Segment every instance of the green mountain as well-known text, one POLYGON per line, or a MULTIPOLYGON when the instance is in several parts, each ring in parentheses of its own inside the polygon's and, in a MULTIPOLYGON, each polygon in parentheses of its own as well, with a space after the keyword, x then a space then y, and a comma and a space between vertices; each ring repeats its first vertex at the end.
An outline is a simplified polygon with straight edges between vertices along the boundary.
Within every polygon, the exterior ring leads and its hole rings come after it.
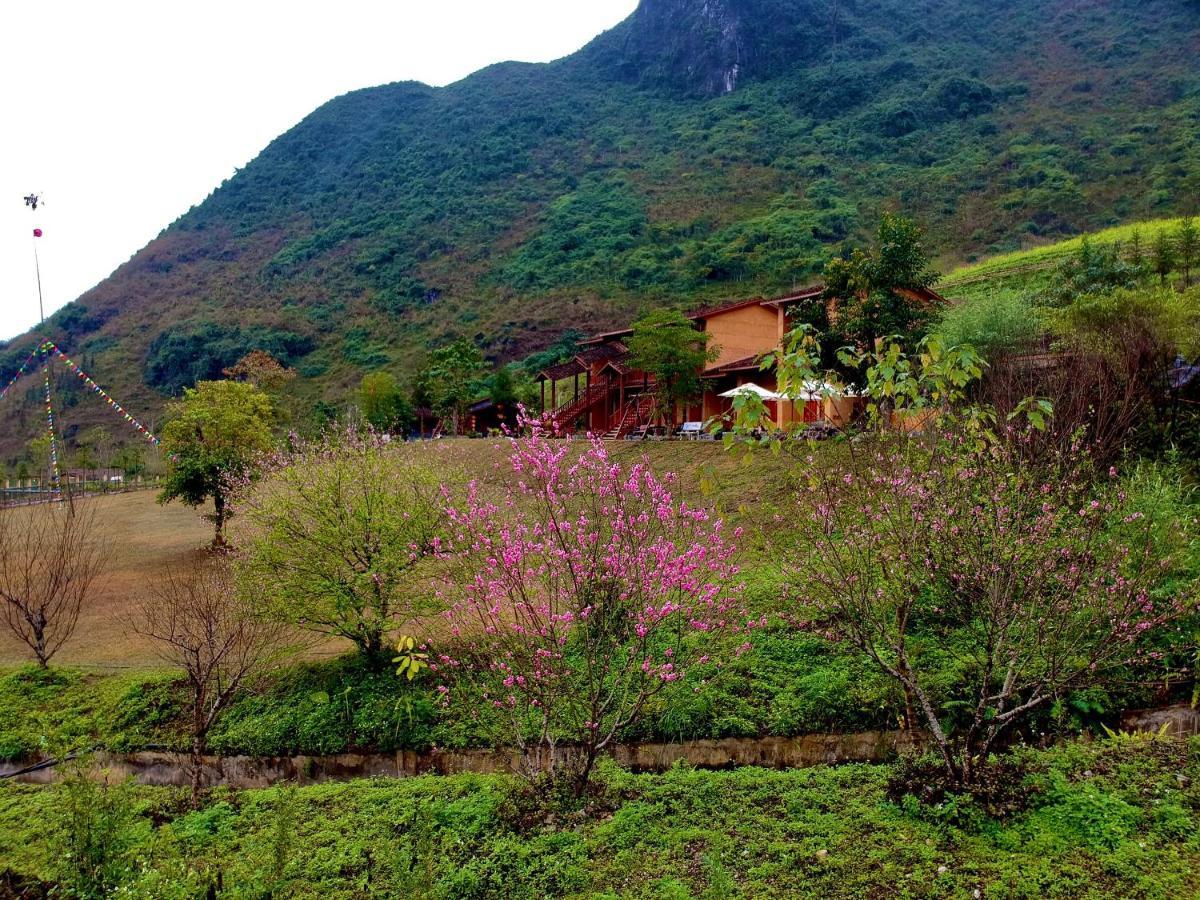
MULTIPOLYGON (((54 317, 49 333, 131 408, 153 417, 165 398, 260 346, 300 370, 302 393, 335 401, 366 370, 413 371, 428 347, 465 335, 496 359, 516 358, 551 344, 565 328, 604 329, 653 304, 694 305, 718 298, 786 290, 813 279, 827 258, 869 233, 881 208, 898 208, 921 222, 945 267, 1123 221, 1191 212, 1200 193, 1200 68, 1200 3, 1195 0, 1008 0, 644 0, 632 17, 570 57, 547 65, 501 63, 443 89, 399 82, 332 99, 278 139, 104 281, 54 317)), ((9 458, 37 429, 35 385, 22 410, 0 449, 9 458)), ((15 371, 34 340, 28 335, 0 348, 0 379, 15 371)), ((72 429, 103 418, 68 387, 66 423, 72 429)))

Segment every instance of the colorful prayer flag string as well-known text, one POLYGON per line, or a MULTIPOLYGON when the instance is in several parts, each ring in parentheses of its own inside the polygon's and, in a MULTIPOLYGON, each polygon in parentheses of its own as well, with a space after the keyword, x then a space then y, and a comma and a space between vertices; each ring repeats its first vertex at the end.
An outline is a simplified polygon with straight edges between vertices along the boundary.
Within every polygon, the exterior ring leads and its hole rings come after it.
POLYGON ((0 392, 0 400, 3 400, 15 383, 23 377, 29 364, 36 358, 39 352, 40 348, 32 351, 19 368, 16 373, 4 388, 0 392))
POLYGON ((51 388, 49 370, 50 355, 43 344, 42 351, 44 356, 43 369, 44 390, 48 431, 49 435, 51 464, 52 468, 52 490, 56 492, 60 491, 60 475, 56 431, 51 398, 51 388))
POLYGON ((160 443, 159 439, 134 417, 130 414, 105 391, 72 360, 63 353, 54 343, 47 339, 42 345, 45 350, 52 353, 62 360, 67 367, 82 380, 87 387, 101 398, 132 427, 152 444, 156 446, 160 443))

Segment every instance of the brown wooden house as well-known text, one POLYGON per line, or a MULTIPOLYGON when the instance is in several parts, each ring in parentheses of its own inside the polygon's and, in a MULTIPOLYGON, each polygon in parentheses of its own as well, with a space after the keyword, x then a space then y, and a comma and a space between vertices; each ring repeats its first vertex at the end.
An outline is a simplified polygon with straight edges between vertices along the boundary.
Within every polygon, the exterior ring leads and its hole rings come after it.
MULTIPOLYGON (((628 365, 629 351, 623 342, 632 332, 632 327, 593 336, 581 343, 579 353, 570 360, 537 373, 541 384, 543 409, 552 413, 556 426, 564 432, 582 430, 611 439, 621 438, 640 427, 654 424, 654 378, 628 365)), ((788 328, 788 312, 799 305, 823 302, 824 287, 818 284, 795 293, 771 299, 750 298, 698 310, 688 315, 697 329, 710 335, 709 345, 717 350, 717 358, 702 372, 703 394, 695 403, 678 406, 665 424, 674 430, 685 422, 704 422, 729 415, 733 401, 719 395, 750 381, 772 392, 777 388, 774 371, 762 371, 759 359, 780 347, 788 328)), ((847 398, 820 398, 768 401, 768 410, 778 425, 825 420, 843 426, 854 414, 855 402, 847 398)), ((918 301, 941 302, 941 298, 931 290, 912 295, 918 301)))

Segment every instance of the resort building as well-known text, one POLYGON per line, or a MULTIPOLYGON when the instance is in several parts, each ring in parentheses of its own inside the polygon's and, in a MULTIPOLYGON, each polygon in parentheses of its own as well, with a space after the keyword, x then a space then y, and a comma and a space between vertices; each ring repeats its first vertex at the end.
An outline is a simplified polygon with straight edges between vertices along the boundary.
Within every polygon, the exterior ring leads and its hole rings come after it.
MULTIPOLYGON (((703 393, 694 403, 676 406, 668 422, 651 422, 656 410, 654 377, 629 365, 629 351, 624 342, 632 333, 632 327, 596 335, 580 343, 578 355, 535 376, 541 384, 543 409, 552 414, 558 427, 566 433, 581 430, 615 440, 652 424, 663 424, 674 430, 686 423, 707 422, 729 416, 734 400, 722 394, 751 383, 773 394, 777 387, 774 371, 761 369, 761 357, 779 348, 789 328, 788 313, 800 305, 823 302, 824 285, 818 285, 774 299, 752 298, 698 310, 687 315, 697 329, 710 335, 709 345, 718 355, 702 373, 703 393)), ((811 395, 767 401, 772 420, 783 427, 798 422, 825 421, 841 427, 855 415, 856 403, 850 396, 822 397, 815 391, 811 395)), ((915 302, 941 302, 941 298, 931 290, 911 293, 915 302)))

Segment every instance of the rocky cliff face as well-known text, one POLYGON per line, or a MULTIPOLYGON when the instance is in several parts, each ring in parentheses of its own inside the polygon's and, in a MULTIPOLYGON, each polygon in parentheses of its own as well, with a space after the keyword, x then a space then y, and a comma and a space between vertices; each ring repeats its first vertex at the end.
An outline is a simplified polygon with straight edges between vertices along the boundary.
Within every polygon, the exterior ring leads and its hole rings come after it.
POLYGON ((730 0, 644 0, 635 15, 626 45, 631 64, 643 73, 647 66, 659 69, 667 81, 692 93, 708 96, 731 92, 735 88, 746 65, 748 49, 745 44, 741 15, 730 0), (657 65, 646 58, 658 56, 657 65))
POLYGON ((643 0, 631 18, 598 40, 586 52, 609 73, 643 86, 665 89, 688 96, 711 97, 731 92, 749 78, 764 78, 825 46, 838 22, 840 4, 807 0, 643 0))

